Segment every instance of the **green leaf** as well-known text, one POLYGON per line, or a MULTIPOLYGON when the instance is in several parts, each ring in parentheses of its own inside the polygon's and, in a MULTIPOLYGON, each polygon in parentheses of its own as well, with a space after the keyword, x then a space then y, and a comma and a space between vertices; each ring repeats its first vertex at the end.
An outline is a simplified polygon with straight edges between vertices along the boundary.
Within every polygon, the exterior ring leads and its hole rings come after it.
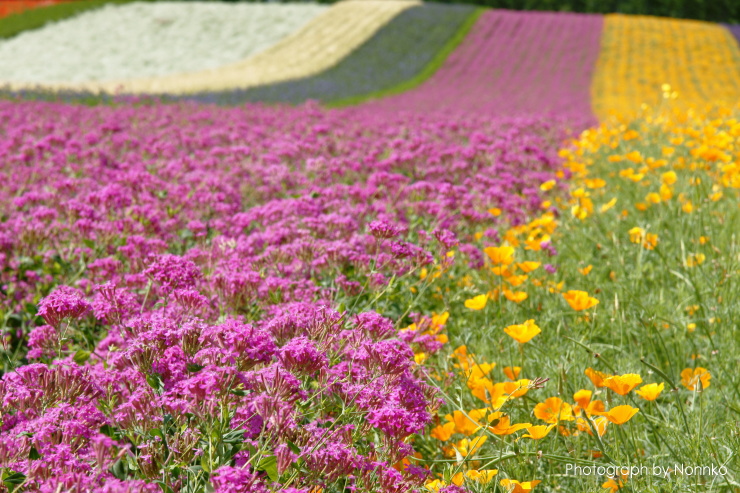
POLYGON ((25 475, 19 472, 13 471, 10 469, 3 469, 2 476, 1 474, 3 485, 11 491, 13 487, 24 483, 26 479, 25 475))
POLYGON ((123 480, 127 479, 127 475, 128 469, 126 465, 123 460, 120 459, 111 466, 109 470, 114 477, 118 479, 123 481, 123 480))
POLYGON ((299 455, 301 454, 301 450, 296 444, 289 440, 288 439, 287 444, 288 446, 292 452, 299 455))
POLYGON ((115 429, 109 425, 107 424, 102 426, 101 426, 99 431, 103 434, 111 438, 116 438, 115 433, 115 429))
POLYGON ((149 385, 156 391, 160 393, 163 391, 164 387, 163 381, 160 375, 156 373, 153 373, 146 376, 146 380, 149 385))
POLYGON ((204 454, 201 458, 200 464, 202 468, 205 472, 210 473, 211 471, 210 463, 206 454, 204 454))
POLYGON ((277 469, 276 457, 274 455, 270 455, 261 458, 257 468, 258 471, 263 471, 267 474, 271 481, 277 481, 279 477, 277 469))
POLYGON ((80 350, 79 350, 74 354, 73 359, 78 365, 82 365, 89 359, 91 354, 90 351, 80 350))
POLYGON ((35 447, 36 446, 32 446, 29 452, 29 459, 34 460, 40 459, 42 457, 41 455, 35 447))

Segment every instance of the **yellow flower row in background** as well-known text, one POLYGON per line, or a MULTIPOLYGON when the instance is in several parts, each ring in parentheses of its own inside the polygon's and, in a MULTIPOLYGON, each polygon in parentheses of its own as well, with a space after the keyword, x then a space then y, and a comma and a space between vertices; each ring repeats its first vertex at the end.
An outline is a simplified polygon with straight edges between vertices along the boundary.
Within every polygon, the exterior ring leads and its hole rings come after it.
POLYGON ((591 87, 592 108, 597 117, 603 121, 613 114, 636 115, 644 105, 655 107, 668 101, 684 109, 692 107, 702 108, 711 104, 734 104, 740 100, 740 48, 731 33, 721 25, 713 23, 642 16, 629 16, 614 14, 605 16, 605 23, 601 43, 601 49, 591 87))

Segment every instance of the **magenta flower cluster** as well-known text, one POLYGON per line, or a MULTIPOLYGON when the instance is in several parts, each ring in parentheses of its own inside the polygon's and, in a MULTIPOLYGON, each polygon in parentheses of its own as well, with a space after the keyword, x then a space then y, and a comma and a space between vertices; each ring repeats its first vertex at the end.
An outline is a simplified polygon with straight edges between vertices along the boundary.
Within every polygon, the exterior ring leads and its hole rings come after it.
POLYGON ((566 123, 532 119, 469 119, 416 115, 393 118, 364 109, 325 111, 311 105, 295 108, 248 107, 227 109, 196 105, 85 107, 52 104, 0 102, 0 158, 4 163, 0 185, 0 309, 7 314, 2 339, 5 364, 0 382, 0 468, 26 491, 186 491, 303 492, 340 485, 355 491, 400 492, 417 490, 427 477, 421 467, 392 467, 413 452, 413 436, 424 431, 440 401, 414 361, 415 350, 434 353, 442 344, 430 335, 396 331, 397 321, 376 313, 372 295, 387 288, 391 279, 411 275, 438 262, 454 262, 444 252, 457 247, 472 265, 482 262, 472 234, 481 230, 491 242, 497 241, 497 219, 486 211, 497 206, 516 224, 541 206, 538 183, 554 178, 558 163, 555 149, 570 130, 566 123))

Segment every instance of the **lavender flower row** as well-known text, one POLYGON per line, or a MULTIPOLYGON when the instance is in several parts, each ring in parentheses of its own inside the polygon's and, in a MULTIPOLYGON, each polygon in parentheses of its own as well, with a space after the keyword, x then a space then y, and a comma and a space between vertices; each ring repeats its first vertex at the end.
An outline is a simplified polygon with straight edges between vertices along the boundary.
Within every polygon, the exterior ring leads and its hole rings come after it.
POLYGON ((603 17, 599 15, 492 10, 484 13, 463 42, 450 56, 443 66, 422 86, 407 93, 375 102, 373 108, 388 110, 463 112, 495 116, 532 115, 552 114, 577 118, 586 124, 594 123, 594 118, 590 105, 590 84, 600 47, 603 17))

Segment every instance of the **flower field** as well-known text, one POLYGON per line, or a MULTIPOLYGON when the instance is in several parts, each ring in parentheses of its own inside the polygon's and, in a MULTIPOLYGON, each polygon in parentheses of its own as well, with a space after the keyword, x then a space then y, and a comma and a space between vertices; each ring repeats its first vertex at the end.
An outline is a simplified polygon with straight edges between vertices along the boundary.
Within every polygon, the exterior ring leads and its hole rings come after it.
POLYGON ((445 6, 431 3, 411 7, 403 11, 380 29, 378 33, 332 67, 313 76, 293 79, 274 84, 257 86, 249 89, 224 92, 217 91, 198 94, 195 99, 202 101, 216 101, 232 105, 247 101, 273 103, 277 102, 298 103, 311 99, 327 102, 344 101, 395 88, 414 78, 430 64, 438 53, 451 43, 455 43, 455 36, 464 26, 474 24, 477 18, 477 9, 467 5, 445 6))
POLYGON ((532 115, 550 112, 575 116, 588 120, 592 119, 589 97, 591 76, 599 51, 599 42, 603 21, 601 16, 577 14, 531 13, 491 10, 483 14, 458 49, 453 52, 442 67, 425 83, 416 89, 393 98, 382 99, 377 104, 382 108, 427 111, 432 108, 448 111, 481 111, 489 114, 532 115))
MULTIPOLYGON (((740 145, 740 96, 734 92, 737 46, 730 29, 716 24, 637 17, 503 11, 379 0, 331 5, 239 5, 277 18, 278 8, 305 8, 302 27, 241 40, 257 51, 242 61, 199 72, 137 80, 142 92, 159 87, 166 98, 101 98, 92 106, 61 101, 90 95, 63 92, 55 101, 30 101, 24 92, 0 103, 0 492, 325 493, 740 492, 740 303, 740 145), (298 103, 310 98, 347 107, 257 104, 249 99, 298 103)), ((167 3, 148 7, 199 9, 208 5, 167 3)))
POLYGON ((286 5, 240 4, 233 5, 217 3, 189 2, 184 5, 171 2, 110 5, 91 11, 41 30, 31 30, 0 44, 0 71, 7 80, 30 83, 77 82, 138 78, 211 69, 239 61, 270 47, 325 11, 328 7, 309 4, 286 5))

